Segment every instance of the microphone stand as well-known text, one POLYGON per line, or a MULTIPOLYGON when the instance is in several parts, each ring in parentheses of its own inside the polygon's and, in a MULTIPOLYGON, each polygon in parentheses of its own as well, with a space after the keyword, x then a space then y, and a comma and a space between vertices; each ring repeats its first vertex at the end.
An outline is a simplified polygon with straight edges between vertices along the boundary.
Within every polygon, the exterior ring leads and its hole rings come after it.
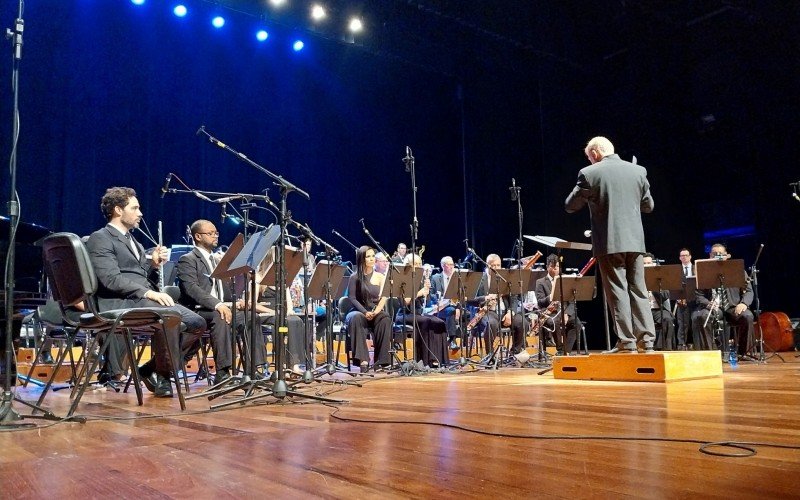
POLYGON ((5 331, 4 372, 2 391, 0 398, 0 429, 8 428, 32 427, 36 425, 29 422, 19 422, 24 418, 42 418, 55 419, 52 413, 14 396, 12 389, 11 371, 17 369, 13 358, 14 354, 13 342, 15 275, 15 246, 16 234, 19 221, 19 202, 16 190, 17 156, 17 149, 19 134, 19 109, 18 105, 19 87, 19 70, 23 40, 24 20, 22 19, 24 0, 18 0, 18 13, 13 29, 6 29, 6 37, 12 40, 13 53, 12 62, 13 123, 12 128, 12 145, 9 164, 9 199, 7 203, 9 224, 8 248, 6 254, 5 310, 5 331), (45 415, 21 415, 12 407, 15 400, 33 409, 42 411, 45 415))
MULTIPOLYGON (((753 303, 755 306, 752 310, 754 317, 754 323, 758 329, 757 362, 760 363, 766 363, 766 357, 764 347, 763 334, 763 330, 759 321, 761 313, 758 280, 758 275, 759 271, 757 265, 764 247, 764 244, 760 244, 755 260, 751 268, 749 279, 753 287, 754 297, 753 303)), ((777 356, 783 361, 786 361, 776 352, 772 353, 777 356)))
MULTIPOLYGON (((511 193, 511 200, 516 201, 517 207, 518 229, 518 235, 515 246, 517 253, 517 257, 518 281, 520 293, 519 298, 519 312, 522 316, 523 350, 527 350, 528 343, 527 340, 527 331, 525 323, 525 313, 524 302, 527 295, 527 290, 523 294, 523 278, 522 269, 523 267, 522 260, 524 253, 524 241, 522 236, 523 216, 523 211, 521 205, 520 186, 517 186, 514 178, 512 178, 512 185, 509 189, 511 193)), ((512 338, 513 340, 514 317, 515 312, 513 307, 511 307, 511 320, 512 338)), ((512 351, 513 349, 513 341, 512 342, 512 351)), ((510 305, 512 300, 509 300, 510 305)))
MULTIPOLYGON (((417 190, 415 172, 415 161, 410 147, 406 145, 406 155, 403 159, 405 170, 411 174, 412 200, 412 209, 413 217, 411 227, 411 235, 412 255, 416 256, 417 252, 418 223, 417 212, 417 202, 416 198, 417 190)), ((415 364, 417 359, 421 359, 417 351, 417 330, 416 283, 416 266, 414 260, 417 257, 412 257, 411 266, 412 291, 413 295, 411 302, 412 322, 412 354, 415 364)), ((401 304, 402 308, 406 304, 401 304)))
MULTIPOLYGON (((276 253, 277 278, 276 288, 275 333, 273 337, 273 342, 275 354, 275 372, 276 376, 271 390, 266 394, 256 395, 243 398, 230 404, 242 403, 271 395, 281 400, 288 395, 329 402, 336 401, 331 399, 288 390, 285 378, 284 359, 283 352, 285 348, 285 336, 288 332, 287 323, 285 246, 286 242, 287 223, 290 218, 287 206, 287 199, 290 193, 295 192, 310 201, 310 197, 308 193, 279 175, 273 173, 250 159, 244 154, 223 143, 205 131, 205 127, 201 126, 196 134, 206 136, 211 143, 227 151, 245 163, 265 174, 273 180, 275 185, 279 187, 281 196, 279 216, 280 232, 276 253)), ((251 345, 251 354, 255 354, 255 346, 251 345)), ((254 293, 256 287, 253 282, 254 293)), ((254 295, 253 301, 257 300, 254 295)))

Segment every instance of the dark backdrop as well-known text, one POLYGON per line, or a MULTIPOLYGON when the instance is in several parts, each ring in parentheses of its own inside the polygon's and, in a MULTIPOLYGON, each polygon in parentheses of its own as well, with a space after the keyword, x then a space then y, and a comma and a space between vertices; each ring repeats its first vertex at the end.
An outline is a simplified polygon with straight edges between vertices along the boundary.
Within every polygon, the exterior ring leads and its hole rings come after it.
MULTIPOLYGON (((185 194, 159 196, 164 177, 172 171, 193 188, 251 193, 266 189, 277 202, 278 192, 266 176, 194 134, 200 125, 253 160, 311 193, 310 202, 294 194, 288 200, 293 214, 351 257, 346 244, 329 233, 335 228, 358 245, 365 242, 358 219, 362 219, 387 250, 410 237, 412 183, 401 162, 407 144, 416 157, 418 219, 426 261, 437 263, 444 253, 463 258, 465 237, 484 256, 491 251, 509 257, 517 234, 517 210, 508 193, 512 176, 522 188, 523 233, 552 235, 583 242, 589 213, 564 214, 563 201, 585 161, 582 147, 592 135, 608 135, 624 159, 634 155, 648 169, 657 210, 644 218, 649 249, 670 263, 676 262, 679 248, 687 245, 698 259, 712 240, 724 240, 733 254, 751 265, 759 243, 767 244, 760 263, 763 308, 800 314, 795 294, 799 203, 791 199, 788 183, 800 180, 796 159, 798 100, 796 8, 778 3, 762 10, 756 20, 732 16, 694 28, 631 23, 619 34, 580 17, 585 2, 540 4, 518 13, 537 27, 536 39, 565 57, 545 57, 512 44, 487 56, 470 42, 448 41, 456 71, 304 33, 272 25, 267 44, 254 41, 251 18, 230 14, 224 30, 214 30, 199 16, 177 19, 157 1, 136 9, 127 0, 75 2, 27 2, 24 53, 20 76, 21 133, 17 177, 24 221, 85 235, 103 224, 98 201, 107 186, 124 185, 137 189, 150 230, 162 219, 167 243, 179 243, 187 225, 200 216, 215 221, 228 241, 239 231, 230 222, 221 226, 218 208, 185 194), (593 49, 596 41, 617 37, 636 42, 606 55, 593 49), (304 34, 306 49, 292 53, 289 40, 304 34), (706 234, 738 227, 727 237, 706 234)), ((0 143, 7 159, 11 133, 11 91, 2 84, 0 143)), ((16 13, 16 2, 3 2, 2 20, 9 27, 16 13)), ((565 254, 567 267, 582 267, 589 255, 565 254)), ((10 59, 0 69, 0 82, 10 82, 10 59)), ((595 324, 599 308, 593 303, 583 309, 595 324)), ((526 240, 526 255, 541 248, 526 240)), ((2 199, 7 200, 7 178, 4 174, 2 199)), ((258 222, 269 223, 273 217, 261 213, 258 222)), ((598 344, 601 332, 589 332, 598 344)))

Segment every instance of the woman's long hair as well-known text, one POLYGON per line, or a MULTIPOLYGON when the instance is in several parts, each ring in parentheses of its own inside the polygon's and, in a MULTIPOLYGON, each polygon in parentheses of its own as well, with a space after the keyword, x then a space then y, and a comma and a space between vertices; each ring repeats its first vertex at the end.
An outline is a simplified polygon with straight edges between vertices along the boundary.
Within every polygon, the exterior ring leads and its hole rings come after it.
POLYGON ((364 297, 363 290, 366 283, 365 270, 366 255, 369 250, 374 250, 373 248, 367 245, 359 247, 356 251, 356 271, 357 275, 356 292, 356 297, 360 302, 364 297))

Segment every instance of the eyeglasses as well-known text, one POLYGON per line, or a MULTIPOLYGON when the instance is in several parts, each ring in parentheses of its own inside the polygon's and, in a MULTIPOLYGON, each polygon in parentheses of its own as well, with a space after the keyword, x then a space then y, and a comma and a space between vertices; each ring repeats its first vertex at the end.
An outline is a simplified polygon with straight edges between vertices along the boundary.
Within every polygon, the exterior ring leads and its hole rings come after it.
POLYGON ((196 233, 202 235, 206 235, 219 236, 220 233, 218 231, 215 231, 211 232, 202 232, 196 233))

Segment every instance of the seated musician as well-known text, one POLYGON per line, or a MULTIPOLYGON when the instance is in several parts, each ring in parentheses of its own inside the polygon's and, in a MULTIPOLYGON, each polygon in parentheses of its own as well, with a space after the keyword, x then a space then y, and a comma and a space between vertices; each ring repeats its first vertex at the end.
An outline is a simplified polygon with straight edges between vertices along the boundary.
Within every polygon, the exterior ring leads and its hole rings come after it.
MULTIPOLYGON (((431 298, 434 303, 434 308, 437 317, 444 320, 447 328, 448 337, 450 349, 457 349, 458 345, 455 342, 455 338, 459 336, 462 311, 454 302, 443 298, 445 293, 454 274, 455 265, 451 256, 445 256, 440 260, 441 272, 433 275, 431 278, 431 298)), ((469 321, 469 314, 467 311, 464 320, 469 321)))
MULTIPOLYGON (((671 350, 675 349, 675 331, 674 316, 671 309, 671 304, 669 291, 663 291, 660 293, 657 291, 648 291, 648 299, 655 326, 657 326, 656 337, 653 347, 657 350, 671 350)), ((643 263, 645 267, 655 266, 654 255, 648 252, 643 255, 643 263)))
POLYGON ((468 302, 468 304, 478 303, 482 308, 476 313, 476 317, 482 314, 483 336, 487 352, 493 352, 495 338, 499 333, 501 324, 505 327, 511 326, 513 341, 511 352, 515 354, 525 349, 525 326, 527 322, 524 314, 518 314, 522 310, 518 300, 513 305, 516 310, 512 318, 509 296, 501 296, 498 301, 498 291, 502 291, 506 284, 496 279, 492 271, 501 269, 501 258, 496 254, 489 254, 485 260, 489 267, 485 270, 474 300, 468 302))
POLYGON ((206 326, 206 320, 180 304, 175 304, 171 295, 156 290, 159 266, 167 257, 166 249, 158 245, 149 259, 143 248, 130 234, 131 229, 138 228, 142 216, 135 190, 123 187, 112 187, 107 190, 101 200, 101 209, 107 220, 107 225, 93 233, 85 244, 98 281, 97 304, 100 311, 124 308, 162 308, 178 313, 185 328, 183 332, 157 332, 153 338, 154 358, 138 368, 139 374, 148 389, 158 397, 172 397, 170 381, 171 365, 183 366, 183 362, 192 357, 199 339, 206 326), (169 360, 166 342, 170 342, 172 355, 177 359, 169 360))
MULTIPOLYGON (((726 324, 732 328, 739 355, 744 355, 752 349, 753 343, 754 316, 749 308, 754 298, 753 286, 748 279, 746 289, 732 288, 717 288, 709 290, 696 290, 696 306, 692 316, 693 335, 696 340, 695 349, 704 350, 713 350, 723 346, 717 346, 714 341, 713 329, 715 325, 713 319, 707 321, 709 314, 714 316, 721 321, 723 313, 726 324)), ((716 258, 727 261, 730 257, 724 245, 717 243, 711 246, 709 258, 716 258)), ((727 342, 727 335, 723 334, 720 340, 727 342)))
POLYGON ((218 257, 213 253, 219 242, 219 233, 213 223, 207 220, 199 219, 189 227, 195 247, 192 251, 181 256, 177 265, 177 278, 181 294, 180 303, 197 313, 205 319, 210 333, 216 369, 215 383, 219 383, 230 378, 233 361, 231 330, 232 311, 230 305, 230 297, 225 304, 225 288, 221 280, 211 278, 210 275, 218 265, 218 257))
POLYGON ((395 263, 402 264, 404 260, 407 253, 407 248, 406 244, 401 242, 397 246, 396 250, 392 256, 391 261, 395 263))
MULTIPOLYGON (((553 289, 555 278, 559 275, 560 267, 559 257, 554 254, 549 254, 546 262, 547 270, 547 275, 537 280, 535 289, 538 305, 542 313, 549 316, 542 328, 554 334, 557 353, 561 355, 573 352, 579 330, 581 326, 579 319, 575 315, 574 303, 570 302, 566 307, 563 324, 566 328, 566 343, 563 342, 563 335, 560 304, 550 307, 552 303, 560 302, 556 296, 551 302, 550 295, 553 289)), ((540 336, 545 334, 540 331, 540 336)))
POLYGON ((362 372, 366 372, 369 367, 369 353, 366 340, 370 328, 373 334, 374 362, 375 367, 384 367, 389 365, 391 361, 389 353, 392 331, 392 320, 385 310, 387 299, 380 296, 383 285, 384 276, 374 271, 375 259, 375 250, 368 246, 362 246, 356 250, 356 272, 349 277, 348 295, 353 308, 347 315, 345 321, 350 335, 354 362, 359 365, 362 372))
MULTIPOLYGON (((421 361, 425 366, 432 367, 447 366, 449 359, 448 346, 445 321, 435 316, 423 314, 424 306, 430 294, 431 284, 430 279, 425 279, 421 288, 416 294, 413 304, 410 297, 405 298, 405 306, 397 310, 396 321, 409 325, 413 324, 415 317, 410 307, 414 307, 416 315, 416 333, 415 337, 416 349, 416 360, 421 361)), ((417 269, 422 269, 422 263, 419 255, 408 254, 405 259, 407 265, 414 265, 417 269)))

